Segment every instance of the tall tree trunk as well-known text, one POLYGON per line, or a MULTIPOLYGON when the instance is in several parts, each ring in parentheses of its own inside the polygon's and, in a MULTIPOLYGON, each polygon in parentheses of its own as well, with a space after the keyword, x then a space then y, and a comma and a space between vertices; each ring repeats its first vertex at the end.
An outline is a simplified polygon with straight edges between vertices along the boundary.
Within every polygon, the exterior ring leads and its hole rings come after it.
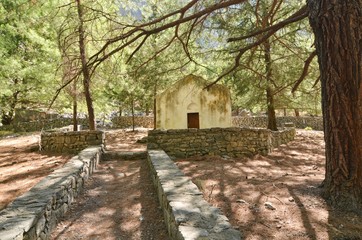
POLYGON ((150 112, 150 108, 149 103, 146 104, 145 115, 148 116, 149 116, 150 112))
POLYGON ((362 212, 362 85, 362 0, 308 0, 308 5, 310 13, 309 17, 315 36, 315 42, 321 75, 322 99, 322 106, 324 121, 324 131, 326 147, 326 169, 324 185, 327 198, 333 206, 356 211, 362 212))
POLYGON ((133 106, 131 106, 132 118, 132 130, 134 133, 135 129, 135 111, 134 113, 135 105, 134 107, 135 103, 133 94, 132 93, 131 105, 133 106))
POLYGON ((157 112, 156 105, 157 101, 156 103, 157 89, 157 81, 156 79, 154 85, 153 100, 153 117, 154 117, 153 121, 154 127, 153 129, 156 129, 157 119, 157 115, 156 110, 157 112))
POLYGON ((87 58, 85 42, 85 33, 83 23, 84 23, 83 16, 83 12, 80 0, 76 0, 77 2, 77 6, 79 22, 79 45, 81 61, 82 64, 83 82, 84 91, 86 102, 88 112, 89 122, 89 128, 90 130, 94 130, 96 129, 95 122, 94 110, 93 105, 93 101, 91 96, 90 87, 90 73, 87 64, 87 58))
POLYGON ((300 115, 299 109, 294 109, 295 115, 297 117, 301 116, 300 115))
POLYGON ((272 82, 272 66, 271 55, 270 50, 271 52, 271 47, 269 41, 267 40, 264 44, 264 57, 266 74, 267 88, 266 87, 267 104, 267 108, 268 124, 267 128, 273 131, 277 131, 278 129, 277 128, 274 101, 274 92, 273 90, 271 80, 272 82))
POLYGON ((273 131, 277 131, 278 130, 277 127, 275 110, 274 103, 274 94, 271 86, 268 86, 266 90, 267 100, 267 108, 268 124, 267 128, 273 131))
POLYGON ((73 80, 73 131, 78 131, 78 127, 77 110, 77 91, 76 80, 73 80))

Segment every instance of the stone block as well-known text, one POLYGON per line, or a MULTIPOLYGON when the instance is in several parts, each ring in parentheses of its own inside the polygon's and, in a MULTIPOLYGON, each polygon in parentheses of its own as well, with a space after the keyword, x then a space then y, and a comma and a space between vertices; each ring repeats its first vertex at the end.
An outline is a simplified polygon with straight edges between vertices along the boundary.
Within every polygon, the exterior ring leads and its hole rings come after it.
POLYGON ((41 235, 40 234, 44 229, 46 224, 46 220, 45 216, 42 216, 37 222, 35 227, 36 235, 37 236, 41 235))

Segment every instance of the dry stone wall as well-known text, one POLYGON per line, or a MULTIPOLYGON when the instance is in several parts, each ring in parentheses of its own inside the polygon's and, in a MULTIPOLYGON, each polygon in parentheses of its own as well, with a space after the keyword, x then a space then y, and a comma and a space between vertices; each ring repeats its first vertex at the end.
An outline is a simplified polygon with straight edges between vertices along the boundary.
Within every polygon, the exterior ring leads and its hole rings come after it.
MULTIPOLYGON (((24 122, 16 121, 12 124, 12 128, 13 128, 15 132, 31 132, 35 131, 48 130, 62 127, 73 124, 73 120, 70 118, 59 118, 55 119, 40 119, 42 120, 24 122)), ((82 125, 82 129, 87 129, 89 124, 88 123, 88 119, 78 119, 78 124, 82 125)))
POLYGON ((222 213, 219 208, 213 207, 203 199, 202 194, 195 184, 187 177, 183 173, 164 151, 160 150, 152 150, 148 152, 148 162, 150 166, 153 181, 156 188, 160 204, 164 214, 165 221, 169 235, 172 239, 179 240, 212 239, 239 240, 243 239, 241 233, 233 228, 226 217, 222 213))
POLYGON ((268 129, 271 139, 271 147, 269 151, 271 152, 274 149, 272 148, 276 148, 283 144, 287 144, 289 142, 294 140, 295 136, 296 133, 295 128, 285 128, 284 130, 274 131, 269 131, 268 129))
MULTIPOLYGON (((133 117, 131 116, 122 116, 120 117, 116 117, 112 119, 112 127, 115 128, 129 128, 133 126, 133 117)), ((154 124, 154 118, 150 116, 136 116, 134 117, 135 125, 136 127, 153 128, 154 124)))
MULTIPOLYGON (((34 131, 47 130, 63 127, 72 124, 72 119, 68 118, 57 118, 55 119, 42 119, 35 121, 22 122, 18 121, 14 122, 12 126, 0 126, 0 130, 8 130, 12 129, 17 132, 30 132, 34 131)), ((303 129, 309 127, 315 130, 323 131, 323 121, 322 117, 277 117, 277 124, 279 128, 283 128, 285 123, 293 122, 296 128, 303 129)), ((234 116, 232 119, 232 123, 234 127, 246 127, 267 128, 267 116, 248 117, 244 117, 234 116)), ((133 123, 132 116, 123 116, 119 117, 112 118, 112 128, 128 128, 132 127, 133 123)), ((135 116, 135 127, 154 128, 154 118, 151 116, 135 116)), ((88 128, 88 119, 78 119, 79 123, 84 130, 88 128)))
POLYGON ((295 129, 291 128, 276 132, 265 129, 235 128, 213 128, 209 129, 193 129, 171 130, 153 130, 148 132, 148 149, 163 149, 169 156, 177 158, 183 158, 192 156, 211 155, 216 155, 234 157, 250 156, 258 154, 262 154, 265 155, 272 151, 273 148, 293 140, 295 135, 295 129))
POLYGON ((105 138, 103 131, 79 131, 75 132, 73 131, 71 132, 43 132, 41 135, 41 150, 45 151, 56 152, 77 152, 89 146, 102 145, 103 147, 105 138))
MULTIPOLYGON (((289 116, 291 117, 285 116, 287 117, 277 117, 277 124, 279 128, 283 128, 285 123, 294 123, 294 127, 302 129, 309 127, 315 130, 323 131, 323 117, 295 117, 289 116)), ((267 116, 245 117, 234 116, 232 119, 232 125, 235 127, 248 127, 263 128, 267 128, 267 116)), ((132 127, 132 117, 128 116, 115 117, 117 118, 112 119, 113 127, 116 128, 127 128, 132 127)), ((149 116, 148 117, 142 116, 136 116, 135 119, 135 126, 138 126, 148 128, 153 128, 153 117, 149 116)))
POLYGON ((16 199, 6 208, 0 211, 0 240, 18 240, 27 239, 31 240, 42 239, 49 239, 51 231, 65 214, 73 200, 80 192, 85 182, 96 167, 99 161, 103 149, 99 146, 86 148, 65 164, 62 168, 56 170, 42 180, 29 191, 16 199))
MULTIPOLYGON (((303 129, 309 127, 315 130, 323 131, 323 118, 321 117, 291 117, 285 116, 287 117, 278 117, 276 118, 277 122, 277 126, 280 128, 284 127, 285 123, 293 123, 296 128, 303 129)), ((263 128, 267 128, 267 118, 266 116, 244 117, 240 117, 236 116, 232 118, 232 119, 233 126, 240 127, 250 127, 263 128)))

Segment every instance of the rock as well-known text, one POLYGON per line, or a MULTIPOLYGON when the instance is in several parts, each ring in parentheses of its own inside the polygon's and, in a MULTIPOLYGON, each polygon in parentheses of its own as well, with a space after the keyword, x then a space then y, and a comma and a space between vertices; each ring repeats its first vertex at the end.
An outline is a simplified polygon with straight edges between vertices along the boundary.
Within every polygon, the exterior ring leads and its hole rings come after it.
POLYGON ((247 202, 245 200, 241 199, 240 199, 236 201, 238 203, 247 204, 247 202))
POLYGON ((272 204, 272 203, 269 202, 265 202, 264 205, 267 209, 273 210, 277 210, 276 209, 272 204))
POLYGON ((144 144, 148 142, 148 138, 147 137, 143 137, 143 138, 137 140, 137 144, 138 143, 144 144))
POLYGON ((291 198, 288 198, 289 203, 290 202, 294 202, 295 201, 293 197, 289 197, 291 198))

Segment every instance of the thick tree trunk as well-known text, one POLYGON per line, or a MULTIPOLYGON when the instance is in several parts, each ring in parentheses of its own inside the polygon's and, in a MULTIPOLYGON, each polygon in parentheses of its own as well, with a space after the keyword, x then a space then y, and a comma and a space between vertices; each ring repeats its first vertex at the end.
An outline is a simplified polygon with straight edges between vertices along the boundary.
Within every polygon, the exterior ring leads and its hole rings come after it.
POLYGON ((273 131, 278 131, 277 127, 275 109, 274 96, 274 92, 272 87, 271 84, 272 78, 271 80, 272 74, 272 64, 271 55, 270 50, 271 52, 271 47, 269 41, 264 42, 264 56, 266 75, 267 86, 266 90, 267 104, 267 108, 268 124, 267 128, 273 131))
POLYGON ((84 91, 86 102, 88 112, 89 122, 89 128, 90 130, 94 130, 96 129, 95 122, 94 110, 93 105, 93 101, 91 96, 90 87, 90 73, 87 64, 87 59, 85 41, 84 27, 83 22, 84 24, 82 7, 80 1, 81 0, 77 0, 77 6, 79 22, 79 43, 80 55, 82 64, 83 82, 84 91))
POLYGON ((326 171, 324 184, 326 196, 332 205, 346 209, 362 212, 362 85, 362 0, 308 0, 308 5, 310 13, 310 23, 315 34, 315 42, 321 75, 322 97, 322 106, 324 121, 324 129, 326 148, 326 171))
POLYGON ((267 100, 267 108, 268 124, 267 128, 273 131, 277 131, 278 130, 277 127, 275 110, 274 103, 274 97, 272 88, 269 85, 266 90, 267 100))

